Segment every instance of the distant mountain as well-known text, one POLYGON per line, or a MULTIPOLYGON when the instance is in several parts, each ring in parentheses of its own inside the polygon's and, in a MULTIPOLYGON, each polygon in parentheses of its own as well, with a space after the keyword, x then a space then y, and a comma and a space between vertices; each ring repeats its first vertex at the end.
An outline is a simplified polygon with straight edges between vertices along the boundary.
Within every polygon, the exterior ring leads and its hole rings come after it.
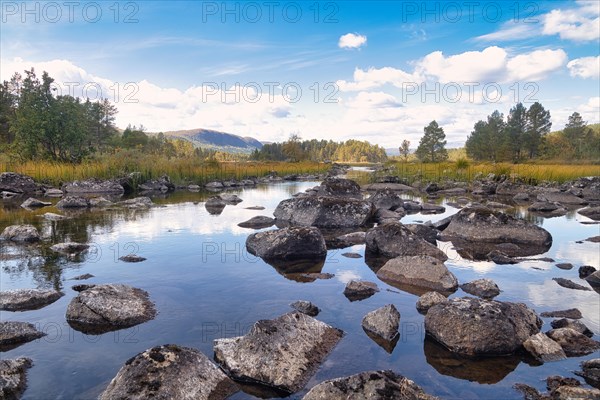
POLYGON ((194 129, 187 130, 164 132, 164 135, 169 138, 177 138, 187 140, 193 143, 194 147, 199 147, 230 152, 245 153, 249 153, 256 149, 261 149, 263 144, 255 138, 249 137, 242 137, 237 135, 206 129, 194 129))

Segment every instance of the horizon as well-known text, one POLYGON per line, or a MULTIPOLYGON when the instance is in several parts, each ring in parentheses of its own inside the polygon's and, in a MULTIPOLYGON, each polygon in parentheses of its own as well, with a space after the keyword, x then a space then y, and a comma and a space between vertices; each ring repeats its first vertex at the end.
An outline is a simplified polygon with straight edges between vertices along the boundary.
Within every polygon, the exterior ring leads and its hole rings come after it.
POLYGON ((600 5, 597 1, 509 2, 312 2, 159 2, 63 3, 58 2, 1 2, 0 79, 7 80, 15 73, 34 67, 39 76, 45 70, 56 80, 57 92, 82 97, 106 97, 118 107, 116 126, 142 125, 152 132, 208 129, 269 142, 283 142, 293 133, 305 139, 365 140, 388 149, 397 148, 403 139, 409 139, 414 149, 429 121, 436 120, 446 133, 449 148, 461 148, 475 123, 497 109, 506 116, 510 108, 520 101, 527 107, 537 100, 552 114, 552 132, 563 128, 568 116, 577 110, 589 124, 600 123, 599 71, 600 5))

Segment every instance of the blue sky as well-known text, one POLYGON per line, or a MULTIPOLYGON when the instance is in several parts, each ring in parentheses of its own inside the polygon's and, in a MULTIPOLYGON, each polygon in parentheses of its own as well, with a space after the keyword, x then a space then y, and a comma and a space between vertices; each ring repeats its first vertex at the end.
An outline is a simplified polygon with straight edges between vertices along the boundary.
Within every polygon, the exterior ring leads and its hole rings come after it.
POLYGON ((445 130, 451 146, 461 146, 475 123, 496 109, 506 114, 518 100, 527 105, 539 100, 551 113, 554 127, 560 130, 573 110, 582 113, 589 123, 599 122, 600 104, 599 69, 600 1, 490 1, 468 2, 381 1, 258 1, 254 2, 170 1, 111 1, 92 2, 1 2, 0 77, 7 80, 13 73, 33 66, 39 72, 46 70, 54 77, 61 93, 96 98, 99 92, 115 102, 119 110, 117 125, 142 124, 150 131, 210 128, 270 141, 284 140, 293 132, 304 138, 360 139, 395 148, 404 138, 416 145, 426 124, 435 118, 445 130))

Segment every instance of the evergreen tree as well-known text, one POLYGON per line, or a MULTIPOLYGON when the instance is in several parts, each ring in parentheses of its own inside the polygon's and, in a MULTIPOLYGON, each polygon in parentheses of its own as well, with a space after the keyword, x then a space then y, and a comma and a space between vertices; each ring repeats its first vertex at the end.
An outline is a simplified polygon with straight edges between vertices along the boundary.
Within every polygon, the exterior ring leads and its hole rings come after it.
POLYGON ((399 151, 400 155, 404 157, 404 161, 406 162, 410 153, 410 141, 409 141, 405 139, 402 142, 401 146, 399 147, 399 151))
POLYGON ((419 159, 424 162, 438 162, 446 160, 449 157, 445 148, 446 142, 443 128, 440 127, 434 119, 428 126, 424 128, 424 135, 421 139, 418 147, 416 151, 416 154, 419 159))
POLYGON ((522 156, 523 146, 525 139, 525 135, 527 131, 527 108, 521 103, 517 103, 515 107, 511 108, 507 119, 506 130, 506 134, 504 144, 510 151, 512 160, 515 162, 520 160, 522 156))
POLYGON ((524 137, 524 146, 529 158, 531 159, 537 156, 543 135, 544 136, 549 133, 552 125, 550 121, 551 116, 549 111, 545 110, 543 106, 538 102, 532 104, 526 114, 527 120, 527 125, 524 137))

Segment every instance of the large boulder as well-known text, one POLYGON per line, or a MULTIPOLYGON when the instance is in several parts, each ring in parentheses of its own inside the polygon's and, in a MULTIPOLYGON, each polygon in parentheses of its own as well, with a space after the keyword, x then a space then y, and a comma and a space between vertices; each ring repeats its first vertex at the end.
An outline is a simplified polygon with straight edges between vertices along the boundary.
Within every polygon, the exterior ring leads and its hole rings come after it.
POLYGON ((35 192, 40 190, 39 184, 38 186, 31 177, 24 175, 12 172, 5 172, 0 174, 0 192, 23 193, 30 193, 35 192))
POLYGON ((559 328, 557 329, 552 329, 547 333, 548 337, 558 343, 562 348, 568 357, 577 357, 590 354, 599 349, 600 349, 600 342, 594 340, 581 333, 580 333, 573 329, 569 328, 559 328))
POLYGON ((0 324, 0 351, 6 351, 19 346, 20 345, 45 336, 46 334, 37 330, 33 324, 17 321, 2 321, 0 324))
POLYGON ((63 296, 63 293, 54 290, 38 289, 14 289, 16 290, 2 291, 0 293, 0 310, 11 311, 22 311, 39 309, 48 305, 56 301, 63 296))
POLYGON ((324 196, 343 197, 355 199, 362 199, 360 187, 356 182, 352 180, 334 177, 327 177, 321 184, 315 188, 318 196, 324 196))
POLYGON ((567 358, 561 346, 556 342, 543 333, 540 332, 527 339, 523 344, 524 348, 539 361, 544 362, 558 361, 567 358))
POLYGON ((27 209, 39 208, 49 206, 53 204, 50 202, 46 202, 30 197, 21 204, 21 207, 27 209))
POLYGON ((356 280, 351 280, 346 284, 343 294, 351 301, 356 301, 363 300, 372 296, 376 293, 380 291, 376 283, 368 281, 356 280))
POLYGON ((49 248, 53 251, 67 255, 80 253, 86 250, 90 247, 88 244, 73 242, 66 242, 64 243, 59 243, 52 246, 49 248))
POLYGON ((289 260, 312 259, 325 259, 327 252, 325 241, 322 234, 317 228, 311 227, 291 227, 281 229, 255 233, 249 236, 246 241, 246 247, 250 253, 266 260, 289 260))
POLYGON ((423 389, 412 381, 392 371, 367 371, 347 377, 339 378, 325 381, 312 388, 303 398, 303 400, 361 400, 365 399, 374 400, 433 400, 437 398, 424 393, 423 389))
POLYGON ((0 398, 5 399, 19 399, 26 388, 26 372, 33 364, 31 359, 22 357, 17 359, 4 359, 0 360, 0 398))
POLYGON ((461 285, 461 289, 467 293, 472 295, 486 299, 492 299, 500 294, 500 290, 496 283, 490 279, 486 278, 482 278, 461 285))
POLYGON ((154 180, 149 180, 139 185, 138 189, 142 191, 155 191, 164 193, 171 192, 175 190, 175 186, 167 175, 164 175, 159 178, 154 180))
POLYGON ((580 205, 584 205, 588 203, 587 201, 568 192, 551 191, 541 193, 537 196, 538 200, 542 201, 551 202, 556 202, 561 204, 580 205))
POLYGON ((374 207, 378 209, 381 208, 389 210, 395 210, 402 207, 404 203, 402 199, 397 193, 393 191, 388 189, 379 190, 367 199, 369 202, 373 203, 374 207))
POLYGON ((67 194, 75 195, 88 194, 94 194, 98 193, 120 195, 124 193, 124 188, 118 181, 110 180, 102 180, 94 178, 68 183, 62 186, 62 191, 67 194))
POLYGON ((368 313, 362 318, 362 326, 364 330, 381 338, 386 341, 391 341, 399 335, 398 330, 400 319, 400 314, 393 304, 389 304, 368 313))
POLYGON ((442 261, 430 256, 401 256, 392 259, 385 263, 383 267, 377 271, 377 276, 385 282, 393 286, 410 286, 424 289, 425 292, 432 290, 443 292, 452 292, 456 290, 458 286, 457 278, 449 271, 442 261))
POLYGON ((600 358, 596 358, 589 360, 583 361, 581 364, 582 370, 574 372, 578 375, 583 377, 587 383, 599 389, 600 389, 600 358))
POLYGON ((75 208, 86 208, 90 206, 89 200, 86 198, 78 196, 66 196, 57 203, 56 207, 60 209, 75 208))
POLYGON ((441 240, 452 242, 463 257, 473 259, 485 259, 486 255, 494 250, 499 250, 511 257, 520 256, 528 256, 545 252, 549 249, 552 243, 552 237, 549 232, 542 228, 521 219, 517 219, 504 213, 483 207, 470 207, 461 210, 453 218, 449 225, 441 234, 441 240))
POLYGON ((518 350, 529 337, 539 332, 542 322, 535 312, 522 303, 515 303, 484 300, 476 298, 465 297, 451 299, 445 302, 435 305, 429 309, 425 317, 425 327, 427 334, 453 352, 469 356, 490 355, 504 355, 511 354, 518 350))
POLYGON ((578 214, 585 216, 595 221, 600 221, 600 206, 597 206, 593 207, 588 207, 578 210, 578 214))
POLYGON ((421 237, 416 235, 400 222, 389 222, 378 226, 368 231, 366 235, 366 251, 378 255, 390 258, 402 256, 430 256, 444 261, 448 258, 444 252, 421 237))
POLYGON ((237 386, 215 365, 202 353, 195 349, 170 344, 151 348, 129 359, 113 379, 100 397, 101 400, 118 399, 185 399, 214 400, 225 399, 238 390, 237 386))
POLYGON ((245 336, 217 339, 214 343, 214 358, 229 375, 238 380, 262 384, 289 393, 297 392, 304 386, 317 369, 321 363, 342 337, 343 332, 305 314, 297 312, 290 312, 272 320, 258 320, 245 336))
POLYGON ((38 242, 41 238, 37 228, 31 225, 12 225, 7 227, 6 227, 0 235, 0 239, 11 241, 19 243, 27 243, 38 242))
POLYGON ((274 211, 274 215, 277 220, 287 222, 293 225, 310 226, 314 226, 324 228, 334 228, 357 227, 366 225, 374 213, 374 208, 371 202, 349 198, 328 196, 309 196, 307 197, 300 197, 283 200, 274 211))
POLYGON ((80 292, 78 296, 72 299, 67 308, 66 317, 67 321, 71 327, 85 333, 98 334, 133 326, 153 319, 156 313, 154 305, 149 299, 148 293, 143 290, 122 284, 107 284, 105 285, 91 285, 80 292))

